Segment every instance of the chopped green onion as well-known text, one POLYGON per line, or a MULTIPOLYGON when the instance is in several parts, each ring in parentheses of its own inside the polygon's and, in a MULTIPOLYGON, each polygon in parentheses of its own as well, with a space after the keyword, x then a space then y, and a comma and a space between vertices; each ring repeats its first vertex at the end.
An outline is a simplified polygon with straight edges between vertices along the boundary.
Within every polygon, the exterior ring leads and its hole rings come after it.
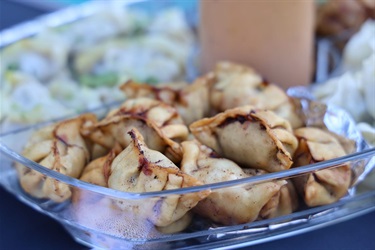
POLYGON ((145 33, 145 26, 142 22, 138 21, 137 20, 134 24, 134 26, 131 31, 131 35, 133 36, 137 36, 141 35, 145 33))
POLYGON ((7 66, 7 70, 11 71, 15 71, 19 69, 19 65, 16 63, 11 63, 7 66))
POLYGON ((154 85, 158 83, 159 82, 157 78, 151 76, 151 77, 146 78, 144 82, 149 84, 154 85))
POLYGON ((83 86, 91 87, 92 88, 96 88, 102 86, 112 87, 116 85, 118 81, 118 76, 116 73, 112 72, 107 72, 109 73, 105 73, 98 75, 84 75, 80 76, 79 81, 83 86))

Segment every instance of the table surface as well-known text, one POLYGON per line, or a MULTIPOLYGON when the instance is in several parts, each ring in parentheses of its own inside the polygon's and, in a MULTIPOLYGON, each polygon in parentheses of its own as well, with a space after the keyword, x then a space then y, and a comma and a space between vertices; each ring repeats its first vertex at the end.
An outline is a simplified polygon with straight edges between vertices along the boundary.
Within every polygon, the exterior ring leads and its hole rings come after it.
MULTIPOLYGON (((2 188, 0 188, 0 250, 15 249, 87 249, 87 248, 75 242, 71 236, 62 228, 62 226, 50 218, 37 212, 22 203, 2 188)), ((250 247, 248 247, 255 250, 274 249, 302 249, 306 250, 325 249, 375 249, 375 211, 351 220, 306 233, 250 247)), ((0 0, 0 30, 45 13, 46 11, 39 8, 33 8, 28 5, 24 5, 8 0, 0 0)))

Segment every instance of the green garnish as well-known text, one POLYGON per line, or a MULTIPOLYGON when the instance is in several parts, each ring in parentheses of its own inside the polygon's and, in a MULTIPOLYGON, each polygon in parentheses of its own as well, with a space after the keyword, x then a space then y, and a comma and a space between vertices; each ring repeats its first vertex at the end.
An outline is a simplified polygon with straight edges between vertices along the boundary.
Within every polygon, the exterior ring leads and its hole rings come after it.
POLYGON ((69 31, 70 28, 71 30, 71 25, 69 24, 64 24, 66 25, 62 25, 55 27, 54 26, 54 30, 59 33, 67 31, 69 31))
POLYGON ((11 71, 15 71, 19 69, 19 65, 16 63, 10 63, 9 65, 8 63, 7 70, 11 71))
POLYGON ((142 22, 138 21, 135 21, 134 26, 131 31, 131 36, 139 36, 145 33, 145 26, 142 22))
POLYGON ((96 88, 102 86, 112 87, 116 85, 118 81, 118 76, 116 73, 112 72, 107 72, 109 73, 103 73, 99 75, 84 75, 80 76, 79 81, 83 86, 91 87, 92 88, 96 88))
POLYGON ((153 85, 157 84, 159 82, 157 78, 151 76, 151 77, 146 78, 144 82, 148 84, 153 85))

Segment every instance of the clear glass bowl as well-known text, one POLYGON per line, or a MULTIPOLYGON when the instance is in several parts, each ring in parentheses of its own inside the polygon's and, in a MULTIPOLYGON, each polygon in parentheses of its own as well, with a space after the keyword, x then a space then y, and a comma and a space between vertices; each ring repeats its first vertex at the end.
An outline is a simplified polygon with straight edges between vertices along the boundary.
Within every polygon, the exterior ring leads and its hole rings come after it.
MULTIPOLYGON (((367 148, 364 142, 358 145, 358 152, 344 157, 292 169, 230 181, 158 192, 136 193, 127 193, 95 185, 72 178, 46 168, 20 155, 22 149, 32 132, 47 124, 43 123, 24 129, 0 135, 0 151, 1 155, 0 182, 3 187, 22 201, 37 210, 59 221, 76 240, 88 246, 99 248, 124 249, 131 247, 144 249, 151 248, 161 248, 208 249, 220 246, 247 246, 311 230, 344 220, 375 210, 375 190, 374 185, 367 185, 366 177, 375 165, 375 148, 367 148), (175 197, 179 198, 189 194, 206 191, 213 192, 223 191, 242 192, 247 187, 273 181, 287 180, 316 172, 317 170, 337 168, 346 164, 350 164, 352 171, 357 178, 345 197, 332 204, 310 208, 302 205, 298 210, 290 214, 248 223, 224 226, 212 222, 193 213, 193 219, 187 229, 177 233, 164 233, 150 222, 151 213, 142 212, 153 206, 158 202, 175 197), (38 199, 26 193, 19 184, 19 177, 14 167, 15 161, 43 175, 46 180, 50 179, 64 184, 72 193, 71 198, 61 203, 46 199, 38 199), (122 210, 123 204, 141 209, 122 210)), ((340 123, 335 125, 339 127, 347 126, 343 117, 340 123)), ((98 114, 103 113, 102 109, 97 109, 98 114)))

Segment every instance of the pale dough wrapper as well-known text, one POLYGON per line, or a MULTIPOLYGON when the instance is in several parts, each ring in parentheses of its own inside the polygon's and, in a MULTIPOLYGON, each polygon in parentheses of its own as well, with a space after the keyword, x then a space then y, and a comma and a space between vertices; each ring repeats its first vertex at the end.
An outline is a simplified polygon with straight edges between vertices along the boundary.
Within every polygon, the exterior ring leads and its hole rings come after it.
POLYGON ((137 83, 133 81, 129 81, 119 87, 125 94, 127 98, 133 98, 146 97, 158 100, 166 103, 175 107, 178 111, 185 123, 188 125, 197 120, 198 120, 210 115, 209 92, 210 86, 213 81, 212 77, 205 76, 196 79, 192 84, 183 84, 173 83, 166 85, 150 85, 137 83))
POLYGON ((117 141, 123 148, 129 145, 131 141, 127 134, 132 128, 137 128, 144 138, 149 148, 162 152, 175 162, 179 162, 182 154, 179 142, 186 139, 188 135, 188 129, 177 112, 175 108, 160 101, 147 98, 139 98, 135 99, 130 99, 124 102, 119 108, 112 111, 102 120, 95 124, 86 127, 84 133, 87 136, 94 142, 106 148, 111 149, 117 141))
MULTIPOLYGON (((23 150, 22 155, 27 158, 38 163, 47 168, 65 175, 75 178, 79 177, 84 167, 90 159, 90 145, 80 133, 80 130, 84 123, 97 121, 95 115, 91 114, 85 114, 75 118, 60 122, 56 124, 45 127, 33 134, 23 150)), ((52 178, 47 178, 40 173, 16 163, 16 168, 19 174, 20 184, 25 191, 36 198, 48 198, 56 202, 63 202, 71 197, 71 191, 68 185, 60 182, 52 178)))
POLYGON ((216 82, 212 86, 210 94, 210 100, 212 108, 219 112, 220 112, 233 108, 246 105, 252 105, 260 109, 265 109, 273 111, 290 122, 293 128, 295 128, 303 126, 303 121, 300 117, 300 113, 301 107, 288 96, 283 89, 274 84, 266 82, 254 69, 238 64, 227 62, 221 62, 216 65, 215 70, 209 74, 212 78, 216 77, 216 82))
MULTIPOLYGON (((297 192, 293 183, 290 179, 283 180, 286 184, 281 186, 280 191, 275 195, 272 198, 262 209, 262 211, 260 215, 260 219, 274 218, 275 217, 290 214, 298 209, 299 205, 299 200, 297 192)), ((263 170, 254 169, 250 168, 243 168, 243 171, 247 174, 251 176, 266 174, 267 172, 263 170)))
POLYGON ((213 117, 199 120, 190 125, 190 129, 192 133, 201 143, 206 145, 214 150, 220 155, 234 161, 242 167, 247 167, 261 169, 271 172, 275 172, 291 168, 293 154, 297 147, 298 142, 292 132, 290 123, 286 120, 278 116, 271 111, 258 110, 251 106, 242 106, 220 113, 213 117))
POLYGON ((113 160, 122 150, 121 146, 117 143, 111 151, 107 154, 98 158, 95 159, 88 164, 83 170, 80 180, 93 184, 105 187, 108 187, 107 181, 110 171, 110 167, 113 160))
MULTIPOLYGON (((96 223, 96 228, 102 224, 105 224, 106 221, 113 221, 114 218, 131 221, 138 221, 133 229, 134 232, 141 232, 142 230, 146 230, 150 233, 157 234, 156 228, 159 232, 167 234, 176 233, 184 230, 191 222, 192 215, 189 211, 180 219, 164 227, 157 227, 153 230, 154 226, 150 222, 137 220, 137 216, 135 216, 131 213, 127 211, 124 214, 119 207, 115 205, 115 202, 109 200, 105 202, 105 197, 101 198, 99 197, 95 198, 95 195, 76 189, 73 201, 74 211, 77 215, 77 219, 81 221, 82 213, 90 213, 97 208, 93 207, 102 207, 102 210, 98 211, 99 213, 104 215, 96 223)), ((114 148, 106 155, 92 161, 85 167, 80 179, 80 180, 104 187, 108 187, 108 179, 111 172, 111 166, 112 162, 117 155, 122 152, 122 147, 117 143, 114 148)), ((121 231, 126 226, 125 224, 117 230, 121 231)), ((121 225, 124 223, 116 223, 121 225)), ((85 218, 87 215, 83 215, 85 218)))
POLYGON ((179 219, 175 221, 167 226, 160 227, 156 227, 156 229, 160 232, 164 234, 171 234, 183 231, 184 230, 189 226, 193 218, 193 216, 192 212, 188 211, 186 214, 179 219))
MULTIPOLYGON (((176 165, 160 152, 148 148, 141 134, 135 128, 128 133, 131 138, 131 143, 113 160, 108 181, 108 187, 116 190, 138 193, 177 189, 194 186, 203 184, 195 178, 181 171, 176 165)), ((118 206, 125 211, 130 210, 135 214, 152 222, 155 226, 162 227, 168 226, 179 220, 199 202, 210 194, 209 190, 177 195, 171 195, 164 197, 147 198, 146 200, 133 200, 128 202, 119 202, 118 206)))
MULTIPOLYGON (((213 190, 211 194, 205 199, 199 202, 193 211, 217 223, 225 225, 232 225, 246 223, 259 219, 263 219, 290 213, 296 209, 295 197, 295 193, 289 193, 289 189, 285 186, 287 182, 283 180, 271 181, 258 184, 248 184, 235 187, 213 190)), ((265 173, 264 171, 249 169, 243 169, 234 162, 224 158, 220 158, 209 148, 195 141, 186 141, 182 143, 184 155, 181 165, 181 170, 191 175, 201 181, 205 184, 209 184, 239 179, 265 173)))
MULTIPOLYGON (((351 171, 349 163, 344 165, 317 171, 313 173, 294 178, 293 181, 297 190, 302 196, 306 204, 310 207, 328 204, 335 202, 346 195, 351 182, 351 171)), ((332 159, 346 155, 346 152, 337 139, 329 133, 317 128, 310 127, 306 127, 295 130, 294 132, 299 141, 299 146, 295 154, 293 167, 297 167, 332 159)))

